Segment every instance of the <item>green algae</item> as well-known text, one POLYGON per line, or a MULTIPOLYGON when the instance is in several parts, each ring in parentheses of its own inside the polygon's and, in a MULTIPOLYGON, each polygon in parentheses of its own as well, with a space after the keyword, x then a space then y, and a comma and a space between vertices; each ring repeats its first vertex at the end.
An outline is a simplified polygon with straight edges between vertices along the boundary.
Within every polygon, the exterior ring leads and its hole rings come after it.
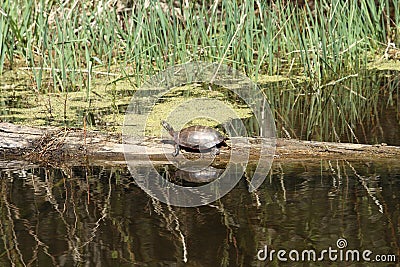
POLYGON ((378 61, 370 63, 368 66, 369 69, 384 70, 389 70, 400 71, 400 60, 378 60, 378 61))
MULTIPOLYGON (((73 128, 82 128, 121 133, 124 122, 125 110, 132 100, 132 96, 138 90, 129 83, 122 80, 112 83, 108 80, 97 79, 90 92, 90 100, 87 96, 87 92, 83 91, 39 93, 26 85, 26 81, 20 77, 17 81, 9 79, 0 86, 0 101, 2 108, 0 115, 0 120, 20 124, 27 124, 33 126, 59 126, 73 128), (17 86, 10 86, 9 84, 21 84, 17 86)), ((145 98, 139 100, 143 109, 152 108, 148 114, 132 114, 134 120, 146 123, 145 134, 151 136, 160 136, 162 129, 159 122, 163 119, 167 120, 172 124, 180 127, 198 124, 214 127, 233 118, 246 118, 251 116, 251 110, 239 101, 231 100, 227 90, 223 88, 209 90, 208 86, 197 84, 190 84, 184 86, 173 88, 163 95, 159 95, 159 101, 152 107, 145 107, 147 103, 145 98), (195 114, 190 109, 194 104, 200 107, 195 114), (188 122, 187 118, 194 118, 188 122), (218 119, 212 118, 217 115, 218 119)))
POLYGON ((3 82, 0 86, 0 103, 1 107, 0 120, 10 122, 35 126, 54 126, 77 127, 81 128, 85 126, 92 129, 109 130, 110 127, 116 129, 121 127, 124 113, 124 108, 129 103, 133 90, 130 84, 122 82, 115 84, 110 84, 108 79, 101 80, 99 78, 93 86, 89 101, 85 91, 56 92, 46 93, 40 93, 28 85, 29 77, 17 75, 15 78, 3 76, 3 82))
POLYGON ((229 95, 230 91, 224 88, 213 86, 212 90, 206 85, 197 83, 173 88, 163 95, 151 111, 147 117, 145 133, 150 134, 161 135, 162 128, 160 124, 160 120, 165 120, 179 129, 193 125, 202 125, 212 127, 216 127, 235 118, 245 119, 252 116, 251 109, 239 101, 234 101, 229 95))

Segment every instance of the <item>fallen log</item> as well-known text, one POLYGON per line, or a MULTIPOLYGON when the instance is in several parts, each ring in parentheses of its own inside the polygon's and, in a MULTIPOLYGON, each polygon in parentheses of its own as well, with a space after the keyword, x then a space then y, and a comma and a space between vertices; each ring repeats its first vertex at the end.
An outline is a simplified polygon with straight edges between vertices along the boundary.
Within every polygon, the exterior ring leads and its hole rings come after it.
MULTIPOLYGON (((166 161, 165 154, 173 152, 173 145, 158 138, 150 138, 132 143, 124 147, 120 134, 110 133, 105 133, 98 131, 85 131, 81 129, 72 129, 52 127, 33 127, 0 122, 0 154, 3 159, 22 159, 34 162, 68 162, 72 163, 94 161, 103 161, 124 162, 124 149, 130 153, 131 157, 135 157, 138 161, 150 158, 155 161, 166 161)), ((383 144, 373 145, 363 144, 305 141, 289 139, 277 139, 274 160, 327 158, 338 159, 353 159, 400 158, 400 147, 383 144)), ((257 161, 259 157, 259 149, 251 141, 250 148, 257 148, 250 150, 249 161, 257 161)), ((218 157, 222 161, 228 161, 230 156, 230 148, 221 148, 221 153, 218 157)))

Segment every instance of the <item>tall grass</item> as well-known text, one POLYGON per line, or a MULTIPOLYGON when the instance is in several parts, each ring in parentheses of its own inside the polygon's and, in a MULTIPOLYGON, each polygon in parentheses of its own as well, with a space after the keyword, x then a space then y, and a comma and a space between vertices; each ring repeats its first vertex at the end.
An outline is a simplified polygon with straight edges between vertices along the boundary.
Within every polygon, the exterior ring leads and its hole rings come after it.
POLYGON ((152 1, 147 5, 137 3, 130 9, 125 9, 118 3, 113 6, 106 1, 70 1, 63 4, 48 0, 5 0, 0 6, 0 72, 25 65, 31 72, 37 92, 66 92, 85 89, 90 104, 91 81, 98 78, 97 71, 119 73, 121 78, 130 79, 136 86, 149 76, 171 65, 197 60, 212 61, 221 61, 245 72, 256 80, 260 74, 303 77, 307 82, 307 86, 289 88, 290 94, 286 94, 282 91, 265 90, 277 115, 292 122, 300 119, 307 130, 307 139, 315 134, 314 126, 328 123, 322 111, 328 109, 332 116, 347 118, 354 116, 364 103, 352 95, 347 105, 354 107, 348 110, 343 110, 332 102, 335 97, 340 97, 336 85, 348 77, 354 77, 381 53, 388 42, 400 43, 400 0, 381 0, 339 1, 315 0, 312 5, 295 6, 292 2, 282 0, 272 1, 192 1, 188 4, 175 5, 170 1, 152 1), (298 112, 308 117, 290 117, 289 112, 296 103, 302 103, 298 112), (276 102, 276 94, 288 96, 276 102))
POLYGON ((49 70, 53 78, 52 89, 63 89, 76 83, 80 84, 85 75, 77 75, 87 64, 87 53, 100 59, 104 63, 103 68, 110 70, 112 66, 119 65, 121 70, 128 66, 130 71, 129 75, 138 74, 141 79, 167 66, 192 60, 224 60, 254 76, 260 73, 277 74, 287 73, 298 74, 319 80, 346 71, 356 71, 390 38, 393 42, 399 41, 399 1, 380 0, 378 5, 373 0, 353 1, 334 1, 316 0, 313 7, 308 6, 296 7, 288 1, 277 1, 273 3, 246 1, 240 4, 236 1, 208 3, 193 2, 186 6, 177 7, 169 3, 161 4, 157 1, 151 1, 149 6, 137 4, 132 12, 122 12, 102 1, 92 3, 70 2, 65 6, 46 0, 18 0, 4 2, 1 6, 2 11, 0 16, 1 30, 1 70, 6 60, 12 67, 15 58, 21 57, 25 59, 28 67, 49 70), (243 18, 243 25, 238 25, 243 18), (393 13, 390 18, 388 13, 393 13), (59 82, 54 76, 59 77, 59 82))

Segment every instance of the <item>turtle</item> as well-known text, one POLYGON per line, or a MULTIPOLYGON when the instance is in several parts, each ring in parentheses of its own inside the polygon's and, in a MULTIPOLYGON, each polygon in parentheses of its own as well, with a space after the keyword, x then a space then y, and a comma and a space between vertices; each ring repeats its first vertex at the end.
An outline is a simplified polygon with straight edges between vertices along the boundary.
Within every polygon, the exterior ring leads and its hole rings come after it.
POLYGON ((179 131, 175 131, 166 121, 161 121, 161 124, 168 132, 173 138, 175 143, 175 150, 172 154, 175 158, 179 153, 181 147, 197 150, 201 152, 211 150, 211 154, 215 156, 220 153, 219 148, 216 147, 227 139, 218 132, 218 131, 210 127, 199 125, 191 126, 183 129, 179 131))

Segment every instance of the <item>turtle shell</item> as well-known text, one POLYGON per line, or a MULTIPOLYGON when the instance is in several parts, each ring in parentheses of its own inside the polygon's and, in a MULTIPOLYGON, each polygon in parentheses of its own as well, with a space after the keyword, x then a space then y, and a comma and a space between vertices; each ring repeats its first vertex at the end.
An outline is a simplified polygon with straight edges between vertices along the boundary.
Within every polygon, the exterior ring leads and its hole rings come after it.
POLYGON ((225 138, 216 130, 212 128, 206 126, 202 126, 196 125, 198 126, 193 126, 182 129, 175 137, 175 141, 178 145, 189 148, 196 149, 209 149, 224 141, 225 138))

